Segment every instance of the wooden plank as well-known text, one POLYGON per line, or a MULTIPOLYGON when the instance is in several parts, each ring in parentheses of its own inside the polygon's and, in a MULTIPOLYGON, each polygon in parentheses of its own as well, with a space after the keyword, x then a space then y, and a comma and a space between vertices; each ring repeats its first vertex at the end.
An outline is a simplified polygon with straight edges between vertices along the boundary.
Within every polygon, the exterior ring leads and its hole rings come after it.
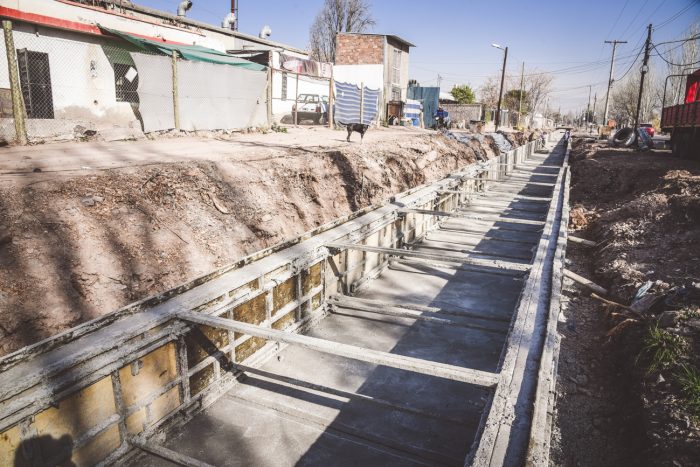
POLYGON ((213 465, 206 463, 185 455, 176 452, 172 450, 153 443, 141 441, 137 439, 133 439, 128 442, 140 449, 147 452, 182 466, 189 467, 214 467, 213 465))
MULTIPOLYGON (((524 175, 529 174, 531 178, 532 177, 554 177, 554 178, 558 177, 558 173, 538 173, 530 170, 526 170, 516 169, 514 170, 509 172, 509 176, 516 175, 524 175)), ((520 177, 516 177, 514 178, 518 178, 520 177)))
POLYGON ((218 328, 231 330, 244 334, 284 343, 338 356, 423 374, 485 387, 495 387, 498 383, 500 376, 494 373, 460 367, 452 365, 378 351, 308 336, 281 331, 227 319, 219 318, 187 311, 177 314, 180 319, 190 322, 218 328))
MULTIPOLYGON (((525 240, 518 240, 498 237, 491 235, 487 235, 477 231, 472 231, 441 226, 439 230, 433 231, 428 233, 425 238, 426 240, 445 241, 433 238, 430 237, 442 233, 449 233, 451 237, 452 235, 474 238, 475 242, 478 243, 483 241, 507 243, 518 245, 523 245, 532 247, 536 246, 538 238, 529 241, 525 240)), ((533 232, 533 234, 537 234, 537 232, 533 232)))
POLYGON ((573 243, 579 244, 590 247, 596 247, 598 243, 578 237, 569 235, 567 240, 573 243))
POLYGON ((390 316, 413 319, 421 321, 425 321, 437 324, 475 329, 487 332, 502 334, 507 333, 507 329, 498 329, 471 323, 464 323, 454 320, 426 315, 420 311, 406 309, 402 309, 397 307, 382 307, 367 305, 353 301, 351 297, 334 296, 335 298, 328 303, 344 308, 359 311, 390 316))
POLYGON ((412 213, 445 217, 451 217, 475 220, 502 222, 507 222, 511 223, 543 226, 546 222, 542 221, 514 218, 506 218, 496 215, 478 215, 463 214, 454 212, 438 211, 420 209, 404 208, 399 211, 401 213, 412 213))
POLYGON ((534 202, 548 203, 547 204, 551 203, 551 198, 547 197, 541 197, 525 195, 511 195, 507 197, 508 193, 502 193, 503 196, 493 196, 491 195, 499 192, 490 191, 480 195, 485 199, 495 199, 524 200, 534 202))
POLYGON ((451 255, 444 255, 408 250, 380 247, 349 243, 328 243, 325 247, 340 250, 348 250, 352 249, 375 253, 401 257, 409 257, 454 263, 469 264, 510 270, 523 271, 529 271, 530 265, 497 260, 494 260, 451 255))
POLYGON ((351 302, 357 304, 362 304, 384 309, 389 308, 408 310, 415 310, 415 311, 466 317, 483 320, 510 323, 510 318, 501 317, 489 315, 483 313, 462 309, 445 309, 436 307, 406 303, 385 302, 385 301, 340 295, 331 295, 328 300, 342 300, 346 302, 351 302))
POLYGON ((469 191, 471 192, 460 190, 440 190, 436 193, 441 194, 458 194, 462 195, 473 196, 477 194, 481 194, 483 192, 473 191, 469 191))
POLYGON ((513 163, 505 164, 507 163, 499 163, 501 164, 496 164, 494 165, 501 166, 506 166, 518 168, 519 167, 532 167, 533 169, 542 168, 561 169, 561 166, 547 165, 533 164, 519 163, 514 165, 513 163))
POLYGON ((489 208, 501 209, 510 213, 520 212, 530 214, 535 214, 543 216, 547 213, 543 210, 544 206, 534 207, 530 209, 521 207, 508 207, 513 204, 519 201, 514 200, 512 201, 503 201, 483 199, 473 199, 469 204, 467 209, 474 207, 476 208, 480 207, 489 208))
POLYGON ((461 180, 469 180, 489 182, 497 182, 502 184, 511 186, 515 185, 522 186, 531 185, 551 187, 555 186, 555 183, 539 182, 533 182, 527 181, 521 184, 511 183, 510 179, 505 177, 510 177, 510 175, 505 175, 504 178, 502 179, 475 178, 473 177, 462 177, 461 180))
POLYGON ((581 276, 565 268, 564 272, 564 276, 572 280, 577 283, 586 287, 592 291, 605 296, 609 294, 608 290, 581 276))
MULTIPOLYGON (((347 391, 333 387, 326 386, 310 382, 287 376, 281 375, 238 363, 233 365, 235 368, 246 373, 249 378, 270 382, 288 387, 297 388, 304 388, 310 391, 323 393, 324 397, 333 396, 338 400, 357 400, 390 408, 390 409, 404 412, 445 422, 453 423, 463 426, 470 426, 469 422, 461 418, 438 414, 433 411, 417 408, 368 395, 347 391)), ((470 403, 475 407, 480 408, 481 406, 475 402, 470 403)))

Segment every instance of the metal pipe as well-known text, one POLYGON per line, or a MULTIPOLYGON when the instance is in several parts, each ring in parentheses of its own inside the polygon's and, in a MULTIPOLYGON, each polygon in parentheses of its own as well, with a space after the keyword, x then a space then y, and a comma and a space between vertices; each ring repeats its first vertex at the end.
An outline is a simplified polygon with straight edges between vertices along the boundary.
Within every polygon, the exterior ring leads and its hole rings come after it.
POLYGON ((186 16, 186 12, 190 10, 192 6, 192 1, 188 0, 184 0, 179 3, 178 7, 177 12, 178 17, 184 17, 186 16))

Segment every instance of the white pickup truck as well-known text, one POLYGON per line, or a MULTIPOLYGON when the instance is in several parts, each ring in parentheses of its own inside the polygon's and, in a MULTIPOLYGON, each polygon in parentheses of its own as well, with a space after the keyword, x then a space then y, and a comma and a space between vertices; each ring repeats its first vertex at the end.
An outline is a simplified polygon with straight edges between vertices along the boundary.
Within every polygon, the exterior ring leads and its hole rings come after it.
POLYGON ((315 124, 319 124, 323 121, 324 123, 327 122, 328 114, 328 96, 325 96, 317 94, 300 94, 297 99, 298 105, 298 110, 296 103, 292 108, 292 119, 294 119, 294 113, 298 111, 297 122, 301 122, 303 120, 313 120, 315 124))

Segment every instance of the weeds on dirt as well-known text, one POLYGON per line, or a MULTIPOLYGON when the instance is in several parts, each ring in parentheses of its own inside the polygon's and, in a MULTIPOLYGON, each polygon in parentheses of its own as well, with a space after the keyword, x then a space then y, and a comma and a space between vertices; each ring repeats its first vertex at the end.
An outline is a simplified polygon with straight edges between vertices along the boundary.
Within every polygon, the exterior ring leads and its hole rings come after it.
POLYGON ((270 128, 273 132, 282 133, 287 133, 288 131, 289 130, 285 127, 278 125, 275 123, 274 122, 270 128))
POLYGON ((677 379, 680 385, 685 398, 686 407, 692 412, 695 417, 700 416, 700 372, 696 369, 687 365, 683 365, 677 375, 677 379))
POLYGON ((641 357, 648 359, 647 370, 648 375, 653 374, 661 370, 669 369, 678 365, 685 352, 686 347, 686 343, 683 337, 676 335, 657 326, 649 327, 648 333, 644 340, 644 346, 641 351, 638 358, 641 357))
POLYGON ((700 318, 700 311, 694 309, 692 310, 688 310, 683 313, 682 314, 680 318, 682 320, 686 321, 688 320, 700 318))

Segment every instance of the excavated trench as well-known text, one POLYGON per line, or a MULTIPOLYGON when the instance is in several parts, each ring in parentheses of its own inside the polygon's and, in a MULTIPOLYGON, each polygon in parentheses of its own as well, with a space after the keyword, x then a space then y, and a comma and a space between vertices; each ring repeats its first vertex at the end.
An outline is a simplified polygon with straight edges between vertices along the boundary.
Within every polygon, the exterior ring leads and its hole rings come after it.
POLYGON ((568 171, 563 146, 555 141, 536 153, 534 142, 492 160, 470 166, 441 181, 405 192, 384 206, 321 228, 275 251, 262 252, 151 301, 140 303, 28 349, 0 367, 0 431, 6 439, 42 444, 41 435, 70 432, 73 458, 86 464, 119 460, 129 465, 465 465, 519 465, 527 460, 536 463, 547 457, 550 397, 556 351, 552 322, 560 287, 567 212, 568 171), (11 378, 24 378, 22 388, 11 388, 11 378))

